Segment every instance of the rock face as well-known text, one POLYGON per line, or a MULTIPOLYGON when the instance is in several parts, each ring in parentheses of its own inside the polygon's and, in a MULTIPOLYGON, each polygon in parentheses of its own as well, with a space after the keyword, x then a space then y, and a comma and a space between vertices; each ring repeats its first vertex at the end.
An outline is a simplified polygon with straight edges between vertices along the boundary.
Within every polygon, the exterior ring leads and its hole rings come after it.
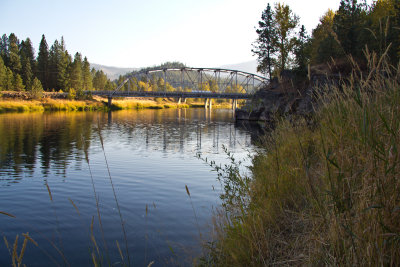
POLYGON ((306 117, 313 114, 316 107, 315 96, 316 88, 330 86, 334 83, 336 83, 336 79, 325 75, 313 75, 309 81, 294 82, 291 74, 289 73, 279 81, 277 79, 273 80, 270 84, 256 92, 254 96, 244 108, 236 110, 235 114, 236 120, 262 121, 269 125, 273 124, 277 118, 284 116, 291 116, 296 115, 306 117))

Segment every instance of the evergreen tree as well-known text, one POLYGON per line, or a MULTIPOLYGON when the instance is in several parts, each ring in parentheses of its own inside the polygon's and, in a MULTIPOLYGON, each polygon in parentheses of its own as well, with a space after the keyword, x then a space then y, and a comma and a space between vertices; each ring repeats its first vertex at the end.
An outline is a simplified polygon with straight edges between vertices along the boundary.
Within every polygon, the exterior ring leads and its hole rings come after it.
POLYGON ((22 61, 25 59, 29 60, 32 71, 35 72, 36 63, 35 56, 35 52, 31 42, 30 38, 26 38, 26 40, 21 42, 20 48, 20 52, 21 60, 22 61))
POLYGON ((61 41, 55 40, 54 44, 51 46, 49 54, 49 69, 52 70, 50 74, 50 79, 51 88, 58 90, 64 90, 68 87, 69 81, 68 68, 71 63, 71 58, 68 52, 65 48, 64 38, 61 36, 61 41))
POLYGON ((357 0, 341 0, 339 9, 336 13, 334 19, 333 25, 333 29, 337 36, 341 46, 346 54, 352 55, 356 57, 362 55, 363 45, 359 41, 361 32, 363 31, 362 11, 361 5, 357 4, 357 0))
POLYGON ((68 86, 69 82, 69 78, 68 67, 72 64, 72 60, 71 56, 66 49, 64 39, 65 38, 61 37, 60 50, 61 51, 60 58, 57 68, 58 74, 57 82, 59 87, 64 90, 69 87, 68 86))
POLYGON ((23 83, 25 84, 25 88, 28 90, 30 90, 34 76, 31 67, 30 60, 26 58, 24 58, 22 62, 22 75, 23 83))
POLYGON ((105 90, 105 87, 107 83, 107 77, 101 69, 100 71, 96 71, 96 73, 93 79, 93 87, 97 90, 101 91, 105 90))
POLYGON ((328 62, 331 58, 335 58, 339 57, 343 55, 343 51, 340 47, 338 42, 335 39, 333 29, 333 21, 336 13, 329 9, 322 17, 319 24, 317 26, 312 32, 312 37, 310 51, 311 49, 311 63, 315 64, 324 63, 328 62))
POLYGON ((307 66, 309 63, 310 54, 309 49, 309 38, 305 29, 304 25, 302 25, 297 40, 294 52, 295 56, 296 69, 300 75, 305 75, 307 71, 307 66))
POLYGON ((6 79, 4 83, 5 88, 3 88, 7 91, 15 90, 14 89, 13 85, 14 79, 14 75, 12 71, 7 66, 6 69, 6 79))
POLYGON ((57 67, 60 59, 61 50, 60 52, 60 46, 57 39, 56 39, 53 44, 50 48, 49 53, 49 85, 48 83, 49 89, 60 89, 57 82, 58 75, 58 71, 57 67))
POLYGON ((400 50, 400 0, 377 0, 372 6, 367 18, 368 28, 370 31, 363 35, 365 42, 367 43, 370 50, 374 50, 381 55, 390 44, 389 57, 394 65, 399 60, 400 50))
POLYGON ((85 57, 83 62, 82 69, 82 73, 83 79, 82 77, 83 83, 83 90, 92 90, 93 88, 93 81, 90 69, 90 64, 87 59, 87 57, 85 57))
POLYGON ((43 93, 43 88, 41 84, 40 80, 35 77, 33 81, 32 86, 30 91, 32 98, 33 98, 37 99, 42 97, 43 93))
POLYGON ((7 69, 1 56, 0 59, 0 91, 6 90, 7 73, 7 69))
POLYGON ((5 65, 7 65, 8 57, 8 36, 5 34, 4 33, 0 40, 0 55, 2 58, 5 65))
POLYGON ((292 53, 296 43, 296 39, 293 35, 293 33, 298 24, 299 19, 292 11, 288 5, 278 3, 275 5, 274 18, 276 33, 276 38, 274 38, 272 46, 276 47, 278 51, 277 69, 280 73, 287 68, 290 62, 292 53))
POLYGON ((25 89, 25 85, 24 87, 23 81, 20 75, 16 73, 14 75, 13 83, 13 87, 15 91, 24 91, 25 89))
POLYGON ((276 50, 276 48, 273 44, 275 39, 277 38, 275 29, 273 21, 274 14, 269 3, 268 2, 266 9, 262 12, 261 21, 259 21, 258 29, 255 30, 258 35, 258 37, 253 46, 252 52, 258 57, 257 61, 258 61, 257 71, 264 73, 268 73, 270 80, 272 76, 273 67, 276 63, 274 58, 276 50))
POLYGON ((137 83, 137 79, 134 77, 130 79, 129 82, 130 90, 132 91, 136 91, 138 90, 137 83))
POLYGON ((30 90, 32 83, 34 75, 35 61, 34 54, 34 50, 32 46, 32 44, 29 38, 25 39, 27 40, 21 42, 20 49, 20 55, 22 67, 21 71, 21 75, 24 83, 27 90, 30 90))
POLYGON ((11 33, 8 38, 8 66, 14 73, 18 73, 19 74, 21 72, 22 66, 20 57, 19 52, 19 41, 17 37, 16 37, 14 33, 11 33))
POLYGON ((43 86, 44 90, 48 90, 49 82, 49 52, 47 42, 45 38, 45 35, 43 33, 42 38, 39 47, 39 51, 37 61, 37 76, 41 82, 42 86, 43 86))
POLYGON ((107 91, 110 91, 115 89, 116 87, 115 83, 114 83, 107 79, 107 75, 106 77, 107 81, 104 89, 107 91))
POLYGON ((82 78, 82 61, 81 54, 77 52, 74 57, 74 61, 73 62, 70 66, 69 76, 70 78, 70 88, 73 88, 78 91, 83 89, 82 88, 83 81, 82 78))

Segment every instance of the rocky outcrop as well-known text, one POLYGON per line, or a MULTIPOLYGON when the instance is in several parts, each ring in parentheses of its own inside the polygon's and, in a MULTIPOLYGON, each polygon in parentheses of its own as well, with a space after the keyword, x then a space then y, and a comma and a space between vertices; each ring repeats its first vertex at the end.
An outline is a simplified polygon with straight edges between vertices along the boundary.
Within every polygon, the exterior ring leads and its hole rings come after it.
POLYGON ((317 104, 315 101, 316 97, 315 97, 317 88, 328 87, 335 83, 339 80, 335 77, 329 77, 325 75, 313 75, 310 80, 304 81, 294 81, 292 75, 286 73, 286 77, 283 77, 279 82, 276 78, 268 85, 258 91, 247 105, 241 109, 237 109, 235 114, 236 120, 261 121, 269 125, 273 124, 277 118, 284 116, 301 116, 306 117, 312 115, 314 112, 317 104))

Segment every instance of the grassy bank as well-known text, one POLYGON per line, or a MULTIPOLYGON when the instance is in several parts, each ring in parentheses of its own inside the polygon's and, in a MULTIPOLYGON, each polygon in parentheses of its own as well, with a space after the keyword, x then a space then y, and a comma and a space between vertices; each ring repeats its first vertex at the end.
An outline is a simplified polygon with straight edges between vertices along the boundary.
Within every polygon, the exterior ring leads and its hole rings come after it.
MULTIPOLYGON (((84 101, 46 98, 39 100, 8 99, 0 99, 0 113, 11 112, 32 112, 55 111, 79 111, 108 110, 106 100, 99 98, 84 101)), ((193 102, 180 104, 167 100, 125 99, 113 99, 111 110, 136 109, 153 109, 176 108, 191 108, 204 107, 204 103, 199 102, 193 102)), ((230 108, 230 103, 219 103, 213 105, 213 108, 230 108)))
POLYGON ((253 159, 252 179, 239 174, 236 162, 224 169, 217 168, 225 183, 224 208, 216 219, 216 229, 215 240, 208 245, 209 253, 203 260, 204 265, 217 266, 317 265, 364 266, 400 266, 400 182, 399 178, 400 142, 400 69, 385 64, 371 57, 368 64, 369 73, 354 71, 351 77, 335 88, 320 88, 319 101, 323 103, 315 117, 316 126, 311 127, 300 118, 295 125, 283 119, 270 136, 266 138, 264 146, 267 152, 257 154, 253 159))

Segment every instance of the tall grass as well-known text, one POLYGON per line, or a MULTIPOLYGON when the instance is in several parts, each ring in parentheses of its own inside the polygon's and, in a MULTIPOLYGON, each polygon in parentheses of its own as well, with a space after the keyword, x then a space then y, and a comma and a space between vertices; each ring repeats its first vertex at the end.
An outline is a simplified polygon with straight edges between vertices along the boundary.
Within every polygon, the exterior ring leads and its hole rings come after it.
POLYGON ((38 101, 34 100, 30 101, 20 100, 4 100, 0 101, 0 113, 11 112, 32 112, 55 111, 74 111, 97 110, 102 110, 106 109, 103 103, 99 102, 91 101, 78 101, 64 100, 44 99, 46 100, 38 101))
POLYGON ((249 199, 246 204, 239 202, 225 202, 230 209, 224 209, 216 220, 217 233, 214 241, 209 244, 209 259, 203 261, 203 265, 220 266, 310 265, 375 266, 400 266, 400 151, 400 68, 389 65, 385 57, 379 58, 366 52, 368 71, 362 71, 355 63, 353 73, 336 87, 320 88, 317 96, 320 107, 315 116, 316 126, 311 129, 304 120, 300 119, 294 124, 283 119, 265 142, 267 153, 259 153, 253 158, 252 181, 245 184, 247 177, 235 172, 224 171, 222 178, 228 181, 242 181, 242 199, 249 199))
MULTIPOLYGON (((45 98, 41 100, 20 100, 16 99, 12 100, 6 99, 0 100, 0 113, 13 112, 32 112, 55 111, 84 111, 105 110, 109 109, 105 100, 101 98, 97 97, 93 100, 73 100, 57 99, 45 98)), ((160 99, 153 100, 133 99, 113 99, 111 110, 137 109, 135 110, 147 109, 181 108, 189 108, 204 107, 204 103, 198 102, 193 102, 189 104, 184 103, 180 104, 168 100, 160 99)), ((230 108, 230 103, 219 103, 213 105, 213 108, 230 108)))
MULTIPOLYGON (((98 101, 87 101, 51 99, 45 99, 41 101, 31 100, 33 101, 17 100, 4 100, 0 101, 0 113, 11 112, 32 112, 55 111, 84 111, 105 110, 109 109, 104 102, 98 101)), ((175 108, 187 108, 192 107, 187 104, 179 104, 170 102, 160 103, 150 100, 114 100, 113 102, 112 109, 116 110, 129 109, 152 109, 175 108)))

